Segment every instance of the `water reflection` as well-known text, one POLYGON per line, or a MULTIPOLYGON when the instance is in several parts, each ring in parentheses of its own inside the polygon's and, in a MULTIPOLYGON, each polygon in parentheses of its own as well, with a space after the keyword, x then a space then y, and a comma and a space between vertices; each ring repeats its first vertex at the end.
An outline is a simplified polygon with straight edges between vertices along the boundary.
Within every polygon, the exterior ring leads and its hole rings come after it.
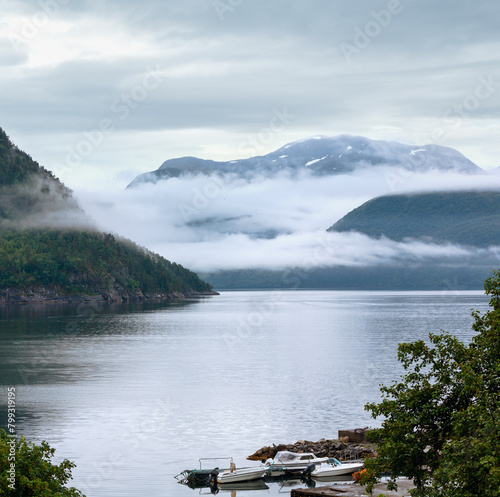
POLYGON ((221 492, 231 492, 232 496, 237 496, 238 494, 255 491, 264 491, 268 490, 275 494, 288 493, 295 488, 312 488, 325 485, 341 487, 355 483, 351 475, 334 476, 327 478, 316 479, 308 478, 298 475, 283 475, 281 476, 267 476, 256 480, 218 484, 211 482, 186 484, 190 489, 196 491, 195 493, 200 495, 209 494, 215 495, 221 492))
MULTIPOLYGON (((293 443, 301 439, 335 438, 339 429, 374 425, 363 405, 379 399, 379 383, 390 384, 399 373, 396 351, 398 342, 427 338, 428 333, 444 328, 466 341, 472 337, 470 308, 485 309, 488 300, 479 292, 445 296, 438 293, 324 292, 283 292, 272 300, 272 292, 228 292, 217 297, 166 303, 0 306, 0 384, 16 387, 19 431, 34 441, 46 440, 57 449, 56 455, 76 462, 73 484, 89 497, 192 496, 193 491, 176 483, 174 476, 199 458, 223 454, 234 454, 237 466, 244 466, 246 457, 261 447, 275 443, 293 443)), ((269 489, 253 490, 252 496, 289 492, 288 482, 265 482, 269 489)), ((5 412, 6 397, 0 397, 2 420, 5 412)))
MULTIPOLYGON (((121 314, 151 312, 163 309, 172 309, 187 308, 200 302, 201 298, 190 298, 172 301, 156 301, 154 300, 118 303, 90 302, 74 303, 47 303, 43 304, 39 303, 27 304, 0 304, 0 321, 34 319, 57 318, 70 316, 73 317, 87 317, 94 314, 121 314)), ((213 297, 203 297, 210 300, 213 297)))
MULTIPOLYGON (((148 325, 148 314, 186 311, 192 306, 199 302, 198 298, 171 302, 144 302, 113 304, 96 303, 5 305, 0 306, 0 374, 3 384, 11 385, 28 384, 34 385, 68 383, 79 380, 83 377, 91 378, 99 375, 100 366, 107 367, 114 361, 112 357, 99 363, 95 359, 97 342, 99 338, 146 335, 168 331, 168 325, 152 330, 148 325), (127 316, 126 320, 121 320, 119 316, 127 316), (82 347, 84 339, 86 347, 82 347)), ((163 317, 164 322, 168 323, 168 317, 163 317)))

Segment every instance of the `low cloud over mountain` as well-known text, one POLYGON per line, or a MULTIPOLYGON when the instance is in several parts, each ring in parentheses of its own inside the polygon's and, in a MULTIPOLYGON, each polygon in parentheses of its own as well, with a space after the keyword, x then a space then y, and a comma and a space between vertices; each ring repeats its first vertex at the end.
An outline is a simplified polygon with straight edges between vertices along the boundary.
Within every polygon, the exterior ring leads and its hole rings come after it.
POLYGON ((460 172, 474 174, 482 170, 456 150, 436 145, 428 145, 417 147, 394 142, 378 141, 358 136, 343 135, 336 137, 327 137, 319 136, 308 139, 290 143, 267 155, 226 162, 220 162, 192 157, 186 157, 167 160, 157 170, 140 175, 128 185, 133 187, 145 182, 155 182, 171 178, 198 174, 209 175, 215 173, 222 175, 232 174, 249 179, 262 175, 270 177, 284 171, 297 174, 306 169, 315 175, 322 176, 343 174, 360 169, 384 166, 397 167, 414 172, 420 172, 433 170, 446 171, 454 170, 460 172))
POLYGON ((412 147, 384 142, 364 142, 366 146, 361 148, 362 141, 346 136, 335 139, 307 140, 283 147, 266 158, 266 166, 255 167, 250 176, 243 174, 222 174, 218 171, 185 170, 182 174, 168 176, 168 181, 150 181, 136 182, 134 187, 113 195, 103 191, 79 191, 78 195, 86 209, 105 229, 113 229, 156 251, 198 271, 245 268, 282 268, 308 265, 327 266, 344 265, 403 264, 407 261, 444 260, 461 264, 473 258, 497 260, 496 249, 470 249, 457 246, 372 239, 364 235, 347 233, 327 233, 327 228, 350 211, 374 197, 387 194, 429 191, 500 190, 500 176, 486 173, 456 151, 439 147, 412 147), (335 174, 324 174, 312 164, 305 165, 319 154, 320 158, 340 143, 347 154, 362 156, 362 160, 350 162, 352 169, 335 174), (288 155, 287 167, 279 168, 279 155, 288 155), (418 168, 411 157, 424 157, 418 168), (312 151, 316 145, 324 149, 312 151), (302 163, 292 158, 300 156, 302 163))

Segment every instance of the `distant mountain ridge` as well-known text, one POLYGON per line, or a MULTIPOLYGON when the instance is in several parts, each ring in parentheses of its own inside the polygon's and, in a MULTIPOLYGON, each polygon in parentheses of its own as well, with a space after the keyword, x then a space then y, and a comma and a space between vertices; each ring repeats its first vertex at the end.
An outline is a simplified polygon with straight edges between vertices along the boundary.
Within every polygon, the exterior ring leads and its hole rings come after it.
POLYGON ((455 170, 462 173, 475 174, 484 171, 455 149, 436 145, 414 146, 393 142, 374 140, 359 136, 341 135, 336 137, 319 136, 290 143, 267 155, 223 162, 190 157, 175 158, 165 161, 157 170, 138 175, 126 188, 134 187, 144 183, 154 183, 158 181, 190 174, 234 174, 248 178, 258 174, 273 175, 281 171, 287 171, 293 174, 306 169, 319 176, 342 174, 362 168, 381 166, 397 167, 413 171, 424 171, 435 170, 446 171, 455 170))
POLYGON ((422 265, 411 264, 404 267, 399 265, 362 267, 343 266, 312 268, 305 273, 302 267, 288 270, 254 269, 225 270, 208 273, 199 273, 204 280, 208 281, 218 290, 231 290, 254 289, 264 290, 281 289, 290 290, 305 289, 352 290, 423 290, 448 291, 452 288, 463 290, 480 290, 484 288, 484 280, 490 276, 495 266, 488 263, 469 265, 450 265, 444 259, 442 264, 422 265))
POLYGON ((414 194, 382 196, 368 201, 349 213, 327 230, 339 232, 356 231, 372 237, 385 237, 398 241, 410 238, 441 243, 447 242, 457 244, 483 247, 500 245, 500 191, 460 191, 458 192, 438 192, 414 194))
POLYGON ((73 301, 117 301, 153 298, 178 298, 191 294, 213 294, 211 286, 203 281, 193 272, 127 240, 97 231, 73 197, 72 192, 50 173, 11 143, 4 131, 0 128, 0 303, 22 302, 73 301))

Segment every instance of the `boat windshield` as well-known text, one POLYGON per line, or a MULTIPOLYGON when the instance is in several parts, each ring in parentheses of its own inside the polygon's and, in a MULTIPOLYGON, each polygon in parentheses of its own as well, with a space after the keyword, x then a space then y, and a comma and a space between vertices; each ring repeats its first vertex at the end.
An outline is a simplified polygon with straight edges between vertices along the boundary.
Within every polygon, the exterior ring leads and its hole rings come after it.
POLYGON ((274 463, 285 463, 301 461, 306 461, 311 460, 316 458, 314 454, 310 453, 296 453, 285 451, 281 451, 276 454, 274 459, 274 463))

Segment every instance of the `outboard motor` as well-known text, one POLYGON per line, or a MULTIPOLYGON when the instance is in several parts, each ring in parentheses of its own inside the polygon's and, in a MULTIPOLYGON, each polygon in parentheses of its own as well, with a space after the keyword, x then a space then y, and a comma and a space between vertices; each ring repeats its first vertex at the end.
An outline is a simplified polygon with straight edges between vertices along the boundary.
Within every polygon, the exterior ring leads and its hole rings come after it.
POLYGON ((312 471, 314 471, 316 467, 315 464, 316 463, 309 463, 306 468, 303 470, 302 475, 307 477, 310 478, 311 476, 312 471))
POLYGON ((218 468, 214 468, 210 473, 210 483, 209 483, 211 494, 216 495, 219 491, 219 489, 217 483, 217 478, 219 473, 218 468))
POLYGON ((218 468, 215 468, 210 472, 209 479, 210 484, 215 485, 217 485, 217 478, 219 473, 218 468))

